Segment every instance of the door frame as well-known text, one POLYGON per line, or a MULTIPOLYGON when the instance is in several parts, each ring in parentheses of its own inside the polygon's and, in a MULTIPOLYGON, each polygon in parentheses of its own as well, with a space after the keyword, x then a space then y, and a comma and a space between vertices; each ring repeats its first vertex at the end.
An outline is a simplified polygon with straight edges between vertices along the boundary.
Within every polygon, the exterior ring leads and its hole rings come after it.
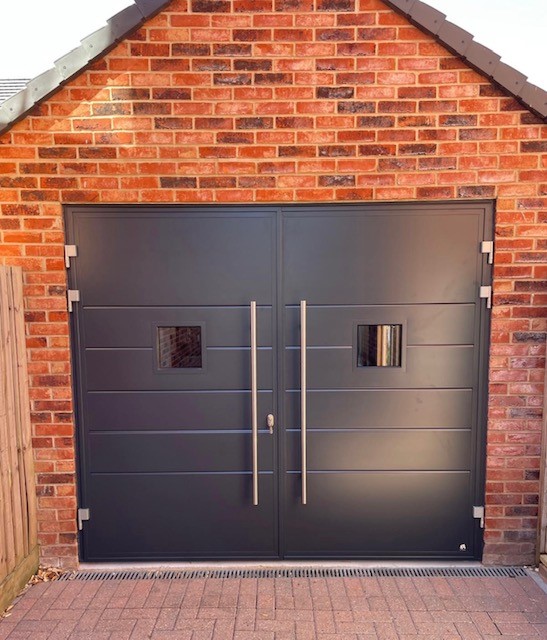
MULTIPOLYGON (((222 217, 244 212, 244 217, 267 212, 275 213, 275 238, 274 247, 276 260, 274 301, 277 306, 277 315, 271 328, 276 330, 276 345, 273 349, 276 417, 276 453, 273 460, 277 465, 277 482, 274 492, 277 496, 278 510, 277 521, 278 559, 286 558, 285 521, 285 499, 286 463, 284 435, 285 412, 284 403, 285 376, 283 367, 285 344, 285 311, 283 303, 283 239, 283 218, 304 213, 329 216, 340 214, 368 215, 374 211, 381 213, 399 212, 403 208, 410 212, 441 208, 445 214, 451 209, 456 216, 460 210, 472 208, 483 210, 483 240, 494 241, 495 200, 454 200, 450 201, 413 201, 344 203, 282 204, 261 205, 245 204, 238 205, 138 204, 108 205, 64 205, 63 210, 66 244, 75 244, 74 217, 76 213, 100 209, 106 215, 110 212, 141 210, 180 212, 184 215, 208 212, 213 216, 222 217)), ((476 436, 473 441, 474 478, 471 484, 471 501, 473 505, 484 505, 486 466, 486 446, 488 403, 488 372, 490 348, 490 315, 483 304, 479 304, 480 316, 476 331, 478 343, 475 365, 477 392, 473 405, 473 413, 477 421, 476 436)), ((81 325, 78 312, 68 317, 70 341, 71 366, 75 432, 76 492, 79 506, 85 506, 87 469, 85 436, 82 420, 83 386, 85 375, 80 349, 81 325)), ((482 559, 483 531, 475 520, 474 539, 475 559, 482 559)), ((493 267, 483 255, 481 279, 477 285, 491 285, 493 267)), ((78 550, 80 561, 85 559, 85 533, 78 531, 78 550)), ((75 268, 67 268, 68 289, 76 287, 75 268)), ((361 558, 383 559, 381 557, 365 555, 361 558)), ((428 556, 429 561, 436 558, 428 556)))

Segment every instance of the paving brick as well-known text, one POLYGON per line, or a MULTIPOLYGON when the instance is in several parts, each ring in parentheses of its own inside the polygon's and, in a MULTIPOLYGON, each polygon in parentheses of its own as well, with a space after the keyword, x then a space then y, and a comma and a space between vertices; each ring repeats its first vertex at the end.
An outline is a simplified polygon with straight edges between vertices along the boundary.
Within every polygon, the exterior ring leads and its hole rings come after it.
MULTIPOLYGON (((152 640, 191 640, 193 632, 190 630, 186 631, 176 630, 178 631, 170 630, 155 630, 151 635, 152 640)), ((226 636, 227 639, 230 636, 226 636)))
POLYGON ((496 626, 502 636, 516 636, 525 637, 530 639, 538 635, 537 630, 531 625, 527 623, 520 624, 516 623, 496 623, 496 626))
POLYGON ((480 612, 470 612, 470 617, 479 632, 484 635, 499 635, 499 631, 489 616, 486 612, 480 612))
POLYGON ((483 636, 480 634, 474 624, 470 622, 456 622, 455 625, 457 631, 463 640, 481 640, 483 636))
POLYGON ((480 599, 480 611, 474 605, 477 600, 446 594, 463 594, 463 579, 451 579, 441 586, 445 608, 425 611, 422 600, 432 599, 433 583, 407 579, 382 583, 382 578, 368 593, 360 582, 348 583, 347 579, 329 578, 320 580, 276 581, 263 579, 249 583, 212 580, 181 583, 161 581, 161 585, 148 584, 144 585, 98 584, 87 590, 87 609, 73 609, 73 597, 78 591, 73 587, 67 592, 63 583, 53 583, 50 589, 26 593, 14 607, 12 616, 0 622, 0 640, 86 640, 239 640, 404 640, 493 640, 539 639, 547 636, 547 597, 532 580, 496 579, 483 584, 477 579, 467 587, 480 599), (264 599, 288 597, 292 594, 314 594, 320 609, 258 608, 258 597, 252 607, 195 607, 192 602, 205 603, 217 596, 247 601, 241 594, 263 594, 264 599), (124 608, 109 607, 113 600, 124 599, 130 593, 124 608), (161 607, 168 597, 180 603, 177 607, 161 607), (133 593, 137 602, 149 604, 155 600, 158 606, 134 607, 133 593), (355 609, 355 600, 361 601, 363 608, 355 609), (332 605, 330 609, 323 608, 327 601, 332 605), (373 608, 380 603, 387 608, 373 608), (57 608, 47 610, 53 602, 57 608), (188 591, 191 599, 184 600, 188 591))

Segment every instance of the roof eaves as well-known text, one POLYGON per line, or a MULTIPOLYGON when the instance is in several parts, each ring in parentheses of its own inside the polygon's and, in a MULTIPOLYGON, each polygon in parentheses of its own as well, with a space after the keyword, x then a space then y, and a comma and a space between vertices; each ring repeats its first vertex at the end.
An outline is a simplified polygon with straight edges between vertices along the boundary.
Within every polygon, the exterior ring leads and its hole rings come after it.
POLYGON ((527 77, 512 67, 501 61, 501 57, 490 49, 473 40, 473 36, 456 25, 446 20, 446 15, 431 7, 420 0, 383 0, 389 7, 401 13, 414 24, 432 35, 443 45, 466 61, 475 69, 486 76, 499 87, 514 97, 524 106, 532 111, 547 123, 547 92, 527 81, 527 77))
POLYGON ((0 105, 0 135, 22 118, 41 101, 53 93, 63 84, 83 71, 88 65, 111 49, 133 31, 168 5, 172 0, 134 0, 134 4, 130 5, 109 19, 106 25, 83 39, 80 46, 56 61, 53 68, 47 71, 30 81, 26 88, 9 98, 0 105))

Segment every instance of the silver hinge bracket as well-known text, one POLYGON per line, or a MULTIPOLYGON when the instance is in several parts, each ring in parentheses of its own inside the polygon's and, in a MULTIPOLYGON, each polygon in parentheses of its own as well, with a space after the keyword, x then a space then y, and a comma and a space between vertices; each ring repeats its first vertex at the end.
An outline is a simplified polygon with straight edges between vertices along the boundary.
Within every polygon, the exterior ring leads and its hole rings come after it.
POLYGON ((65 245, 64 249, 65 261, 65 265, 67 269, 69 269, 71 265, 70 264, 70 258, 75 258, 78 254, 76 245, 65 245))
POLYGON ((78 511, 78 529, 80 532, 83 528, 83 522, 85 521, 89 521, 90 519, 90 509, 88 508, 79 508, 78 511))
POLYGON ((494 242, 492 241, 482 241, 481 244, 481 253, 483 254, 487 254, 488 256, 488 264, 493 264, 494 252, 494 242))
POLYGON ((479 297, 482 299, 486 299, 487 303, 486 304, 487 309, 491 309, 492 305, 492 287, 490 286, 481 286, 480 288, 480 292, 479 297))
POLYGON ((473 518, 476 519, 480 520, 480 527, 484 529, 484 523, 485 511, 484 506, 473 506, 473 518))
POLYGON ((67 292, 68 306, 68 310, 71 314, 73 311, 73 304, 80 301, 80 291, 78 290, 68 290, 67 292))

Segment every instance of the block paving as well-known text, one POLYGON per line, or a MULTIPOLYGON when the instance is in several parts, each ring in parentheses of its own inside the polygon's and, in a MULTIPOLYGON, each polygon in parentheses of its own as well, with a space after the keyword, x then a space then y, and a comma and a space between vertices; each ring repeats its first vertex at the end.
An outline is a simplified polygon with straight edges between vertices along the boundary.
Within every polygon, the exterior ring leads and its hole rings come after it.
POLYGON ((330 578, 253 578, 111 581, 57 581, 34 586, 21 597, 8 617, 0 621, 0 640, 378 640, 547 640, 547 595, 532 578, 346 577, 330 578))

